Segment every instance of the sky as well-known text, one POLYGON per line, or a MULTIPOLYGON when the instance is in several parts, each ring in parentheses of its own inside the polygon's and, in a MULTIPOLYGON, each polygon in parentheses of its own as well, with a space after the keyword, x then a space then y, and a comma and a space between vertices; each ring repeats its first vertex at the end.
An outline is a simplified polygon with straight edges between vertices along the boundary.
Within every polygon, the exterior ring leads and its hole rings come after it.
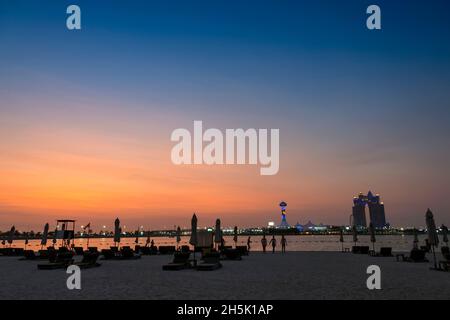
POLYGON ((246 1, 21 1, 0 0, 0 230, 8 230, 13 223, 20 230, 39 230, 47 222, 54 223, 57 218, 74 218, 81 224, 91 223, 94 230, 111 225, 117 216, 130 228, 141 226, 150 229, 171 228, 175 225, 188 226, 193 212, 197 212, 200 226, 213 225, 216 218, 221 218, 223 226, 265 226, 270 221, 280 222, 279 201, 287 201, 287 221, 292 224, 309 222, 341 225, 348 224, 354 195, 370 190, 379 194, 386 207, 387 220, 394 226, 423 226, 426 209, 431 207, 438 225, 450 223, 450 169, 449 127, 450 113, 450 38, 449 1, 443 1, 246 1), (174 165, 171 161, 171 132, 178 128, 193 129, 193 120, 202 120, 205 128, 280 128, 280 170, 276 176, 260 176, 259 166, 245 165, 174 165), (381 7, 382 30, 366 29, 366 6, 375 3, 381 7), (66 27, 66 9, 71 3, 80 6, 82 30, 69 31, 66 27))

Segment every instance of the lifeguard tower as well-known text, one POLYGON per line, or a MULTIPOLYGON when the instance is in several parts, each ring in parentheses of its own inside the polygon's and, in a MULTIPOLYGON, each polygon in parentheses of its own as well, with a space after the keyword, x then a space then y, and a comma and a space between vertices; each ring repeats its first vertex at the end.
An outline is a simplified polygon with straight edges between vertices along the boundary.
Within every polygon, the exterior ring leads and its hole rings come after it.
POLYGON ((76 220, 57 220, 57 224, 56 239, 61 241, 61 247, 65 247, 70 248, 74 247, 75 225, 76 220))

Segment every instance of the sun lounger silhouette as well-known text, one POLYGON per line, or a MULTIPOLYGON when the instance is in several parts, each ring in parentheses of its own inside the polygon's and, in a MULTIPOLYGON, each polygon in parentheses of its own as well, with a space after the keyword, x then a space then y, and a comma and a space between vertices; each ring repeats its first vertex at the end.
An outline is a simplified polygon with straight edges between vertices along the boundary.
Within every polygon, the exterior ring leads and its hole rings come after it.
POLYGON ((397 261, 410 262, 428 262, 428 261, 425 256, 426 255, 426 251, 419 249, 412 249, 409 256, 405 256, 405 254, 397 254, 396 257, 397 261))
POLYGON ((180 270, 188 268, 191 266, 189 261, 190 253, 180 252, 175 252, 173 260, 173 262, 163 265, 162 269, 165 270, 180 270))
POLYGON ((86 252, 83 254, 83 258, 81 262, 74 263, 74 265, 76 265, 82 269, 96 267, 98 267, 102 264, 97 263, 97 260, 99 256, 99 252, 95 253, 86 252))
POLYGON ((226 248, 221 251, 221 254, 223 258, 223 259, 230 260, 242 260, 242 258, 241 251, 236 249, 228 248, 226 248))
POLYGON ((203 262, 198 265, 197 265, 196 269, 199 271, 210 271, 218 269, 222 267, 222 265, 220 262, 220 253, 216 252, 206 253, 202 258, 203 262))
POLYGON ((65 268, 72 264, 73 264, 73 253, 71 252, 58 252, 54 258, 54 260, 52 256, 48 259, 51 261, 45 264, 38 264, 38 269, 41 270, 49 270, 65 268))

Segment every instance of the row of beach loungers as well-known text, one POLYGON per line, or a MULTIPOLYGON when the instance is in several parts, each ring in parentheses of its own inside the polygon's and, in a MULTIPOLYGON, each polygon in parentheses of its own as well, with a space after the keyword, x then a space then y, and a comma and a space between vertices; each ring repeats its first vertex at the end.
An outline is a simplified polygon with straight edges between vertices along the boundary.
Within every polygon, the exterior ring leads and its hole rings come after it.
MULTIPOLYGON (((411 249, 410 255, 404 254, 396 254, 396 260, 403 262, 414 262, 418 263, 423 262, 430 262, 426 257, 426 253, 430 251, 425 247, 411 249)), ((392 251, 392 247, 382 247, 379 252, 377 252, 370 250, 369 246, 352 246, 352 253, 357 254, 367 254, 371 256, 380 257, 393 257, 392 251)), ((439 266, 441 270, 450 271, 450 256, 449 247, 443 246, 441 249, 442 256, 444 257, 444 260, 439 261, 439 266)))
POLYGON ((223 247, 218 250, 220 251, 212 251, 209 249, 203 249, 202 255, 200 259, 200 263, 197 264, 196 260, 190 259, 192 253, 188 252, 175 252, 172 262, 165 265, 161 268, 166 271, 176 271, 186 269, 194 269, 200 271, 211 271, 216 270, 222 267, 221 260, 232 260, 236 261, 241 260, 243 255, 248 255, 247 246, 238 246, 235 248, 227 247, 223 247))
POLYGON ((220 252, 209 252, 203 248, 196 248, 196 252, 203 252, 199 264, 192 265, 193 260, 189 260, 192 252, 188 246, 182 246, 177 250, 175 246, 145 247, 135 246, 134 250, 128 246, 124 246, 120 248, 112 247, 98 251, 98 247, 89 247, 87 251, 80 247, 76 247, 71 250, 67 248, 63 247, 56 249, 52 247, 36 252, 32 250, 24 250, 20 248, 1 248, 0 254, 6 256, 21 256, 20 260, 47 260, 47 263, 41 263, 37 265, 38 269, 43 270, 63 269, 71 265, 76 265, 82 268, 100 267, 101 263, 96 262, 100 259, 105 260, 132 260, 141 258, 142 255, 161 255, 174 254, 174 261, 168 265, 163 267, 164 270, 179 270, 187 268, 194 267, 198 270, 215 270, 222 266, 219 260, 241 260, 243 255, 248 255, 247 246, 237 246, 236 248, 226 247, 220 248, 220 252), (75 256, 82 256, 82 261, 75 261, 75 256))

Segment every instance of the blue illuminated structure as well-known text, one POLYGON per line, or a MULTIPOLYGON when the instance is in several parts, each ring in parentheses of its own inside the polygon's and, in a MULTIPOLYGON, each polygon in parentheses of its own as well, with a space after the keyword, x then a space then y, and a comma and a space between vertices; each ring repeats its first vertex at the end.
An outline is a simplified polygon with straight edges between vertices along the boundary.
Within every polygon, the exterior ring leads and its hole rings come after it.
POLYGON ((290 226, 287 222, 286 217, 286 211, 287 203, 283 201, 279 204, 279 205, 281 209, 282 218, 281 223, 279 226, 279 228, 284 229, 290 228, 290 226))

